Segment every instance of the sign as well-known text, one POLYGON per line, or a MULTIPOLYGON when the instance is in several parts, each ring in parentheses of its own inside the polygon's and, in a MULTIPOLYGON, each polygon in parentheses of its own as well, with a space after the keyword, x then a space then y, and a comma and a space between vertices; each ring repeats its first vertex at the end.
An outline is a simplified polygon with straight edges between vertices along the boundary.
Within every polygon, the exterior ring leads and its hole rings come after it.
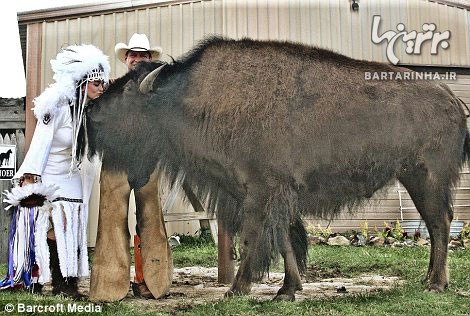
POLYGON ((16 172, 16 145, 0 145, 0 180, 11 180, 16 172))

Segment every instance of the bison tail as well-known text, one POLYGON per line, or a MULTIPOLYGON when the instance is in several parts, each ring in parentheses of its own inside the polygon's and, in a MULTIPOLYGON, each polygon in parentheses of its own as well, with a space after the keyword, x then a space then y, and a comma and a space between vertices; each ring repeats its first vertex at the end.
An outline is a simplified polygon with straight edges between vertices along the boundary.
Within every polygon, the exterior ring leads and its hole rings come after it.
POLYGON ((301 218, 297 215, 294 220, 290 227, 290 238, 292 247, 295 255, 298 268, 300 273, 305 273, 307 266, 307 260, 308 242, 307 233, 305 227, 301 218))
POLYGON ((307 248, 308 244, 306 231, 300 216, 294 215, 294 219, 292 222, 283 216, 281 221, 274 218, 269 219, 263 226, 260 240, 256 244, 256 256, 252 258, 251 267, 251 274, 254 281, 260 281, 265 273, 269 272, 272 261, 276 262, 279 258, 279 254, 282 254, 290 248, 293 250, 299 272, 304 274, 307 264, 307 248))
POLYGON ((463 156, 462 158, 463 162, 467 162, 470 161, 470 131, 467 130, 465 137, 463 151, 463 156))
POLYGON ((307 234, 298 210, 297 193, 289 186, 282 186, 278 191, 273 193, 268 200, 268 202, 263 208, 267 215, 263 224, 254 223, 259 231, 259 239, 255 242, 254 249, 255 256, 251 257, 250 268, 253 281, 261 280, 264 274, 269 272, 271 263, 278 261, 280 255, 287 256, 291 249, 294 254, 297 265, 300 273, 305 272, 307 260, 307 234))
MULTIPOLYGON (((465 129, 465 136, 462 155, 462 163, 466 163, 466 162, 470 161, 470 132, 468 129, 468 124, 465 124, 466 128, 465 129)), ((467 119, 468 120, 470 116, 470 109, 467 105, 462 99, 457 97, 455 100, 457 102, 464 112, 467 119)))

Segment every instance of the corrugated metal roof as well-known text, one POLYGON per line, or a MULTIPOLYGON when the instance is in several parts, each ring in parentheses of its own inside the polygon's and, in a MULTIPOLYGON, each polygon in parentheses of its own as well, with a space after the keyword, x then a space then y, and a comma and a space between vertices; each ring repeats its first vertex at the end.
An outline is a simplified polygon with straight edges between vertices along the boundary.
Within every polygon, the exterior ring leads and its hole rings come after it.
POLYGON ((429 0, 427 1, 433 2, 445 4, 458 7, 464 8, 468 10, 470 10, 470 0, 429 0))
MULTIPOLYGON (((101 14, 105 12, 112 12, 143 8, 149 6, 174 4, 175 3, 192 2, 189 0, 185 1, 177 0, 117 0, 113 1, 102 1, 101 3, 80 5, 64 6, 59 6, 55 8, 22 12, 18 13, 18 19, 20 23, 29 23, 40 20, 55 20, 62 19, 73 16, 81 16, 101 14)), ((470 0, 425 0, 425 1, 463 8, 470 10, 470 0)), ((258 0, 247 0, 247 2, 258 3, 258 0)), ((210 0, 200 0, 203 1, 212 1, 210 0)), ((323 0, 327 2, 331 0, 323 0)), ((305 1, 309 3, 313 1, 305 1)))

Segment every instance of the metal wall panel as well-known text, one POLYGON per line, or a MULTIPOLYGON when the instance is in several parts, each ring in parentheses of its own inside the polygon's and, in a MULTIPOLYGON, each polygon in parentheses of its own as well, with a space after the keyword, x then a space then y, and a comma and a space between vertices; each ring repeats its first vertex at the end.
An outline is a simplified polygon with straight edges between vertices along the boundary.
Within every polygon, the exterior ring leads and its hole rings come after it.
POLYGON ((109 55, 112 72, 110 76, 115 77, 123 75, 126 71, 125 65, 115 58, 114 51, 115 44, 121 42, 127 43, 133 33, 145 33, 149 38, 152 46, 162 46, 164 54, 162 59, 170 61, 170 56, 177 58, 190 49, 198 41, 208 34, 222 34, 222 1, 187 1, 186 2, 122 12, 44 22, 42 23, 43 33, 42 45, 43 49, 43 64, 41 85, 43 89, 52 82, 52 73, 49 62, 61 48, 72 44, 89 43, 101 48, 105 54, 109 55))
MULTIPOLYGON (((48 61, 65 45, 80 43, 92 43, 103 49, 110 57, 113 77, 122 75, 126 70, 125 66, 114 58, 114 45, 119 42, 126 42, 133 33, 147 33, 152 44, 161 46, 165 54, 177 57, 188 51, 197 41, 209 34, 220 34, 233 38, 250 37, 260 39, 274 39, 295 41, 331 49, 354 58, 387 62, 385 43, 375 44, 371 41, 371 28, 373 15, 381 15, 382 19, 380 34, 388 30, 396 31, 397 23, 403 23, 408 31, 421 31, 423 23, 435 22, 438 31, 451 31, 450 47, 445 50, 440 48, 437 55, 430 55, 431 42, 424 42, 420 55, 409 55, 405 53, 406 44, 399 39, 394 47, 401 64, 445 66, 470 67, 470 11, 460 8, 423 0, 361 0, 359 12, 351 11, 349 0, 214 0, 212 1, 188 1, 146 8, 79 18, 43 22, 43 73, 42 88, 46 87, 51 81, 52 75, 48 61)), ((167 55, 164 59, 171 60, 167 55)))
POLYGON ((469 31, 469 10, 422 0, 361 0, 359 12, 352 11, 350 6, 351 2, 344 0, 276 0, 272 1, 260 0, 223 0, 224 23, 223 34, 229 37, 237 38, 248 37, 260 39, 277 39, 301 42, 331 49, 354 58, 387 62, 386 51, 386 43, 374 44, 371 40, 371 29, 373 16, 379 14, 382 18, 379 36, 388 30, 397 32, 397 23, 403 23, 407 32, 413 31, 422 32, 423 23, 435 23, 438 31, 443 32, 447 30, 451 32, 450 46, 447 50, 439 49, 437 55, 430 55, 431 42, 426 40, 421 47, 421 55, 410 55, 405 53, 406 44, 399 39, 395 46, 395 51, 402 64, 446 66, 470 66, 469 31))
POLYGON ((457 75, 457 80, 456 80, 442 81, 447 84, 452 91, 470 107, 470 74, 468 75, 459 75, 461 74, 457 75))

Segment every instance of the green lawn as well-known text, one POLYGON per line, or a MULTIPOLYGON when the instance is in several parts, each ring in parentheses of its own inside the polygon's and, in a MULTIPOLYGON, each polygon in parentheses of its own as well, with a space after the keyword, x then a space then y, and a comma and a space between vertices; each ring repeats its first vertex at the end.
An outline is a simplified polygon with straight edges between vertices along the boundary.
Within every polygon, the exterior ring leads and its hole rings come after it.
MULTIPOLYGON (((405 281, 403 285, 390 291, 353 297, 349 296, 331 299, 315 299, 292 303, 264 301, 259 301, 254 298, 245 297, 222 300, 220 302, 201 305, 183 310, 161 310, 161 314, 180 315, 299 315, 421 315, 425 316, 438 315, 470 315, 470 249, 451 251, 449 255, 450 285, 448 291, 439 294, 427 292, 420 282, 426 272, 430 251, 426 248, 404 248, 348 247, 312 246, 309 251, 309 266, 315 269, 316 274, 327 277, 331 275, 346 277, 351 277, 368 273, 399 277, 405 281)), ((174 248, 174 259, 175 267, 192 266, 198 265, 208 267, 216 265, 217 255, 216 247, 210 242, 190 244, 174 248)), ((104 305, 102 315, 155 315, 155 311, 151 312, 122 300, 122 302, 104 305)), ((1 314, 5 304, 11 301, 38 301, 42 304, 63 303, 64 299, 57 297, 48 297, 34 296, 22 293, 0 293, 1 314)), ((0 269, 2 276, 5 272, 4 264, 0 269)))

